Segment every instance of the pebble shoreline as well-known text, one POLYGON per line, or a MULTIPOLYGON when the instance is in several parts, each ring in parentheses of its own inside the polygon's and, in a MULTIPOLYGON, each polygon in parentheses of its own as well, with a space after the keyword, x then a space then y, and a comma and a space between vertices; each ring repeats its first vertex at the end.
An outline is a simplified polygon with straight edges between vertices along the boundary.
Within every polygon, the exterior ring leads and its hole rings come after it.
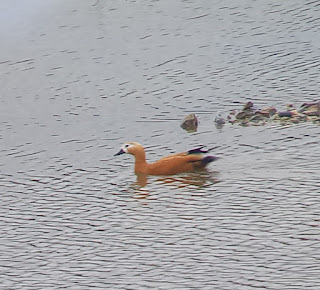
MULTIPOLYGON (((285 111, 279 111, 274 107, 268 107, 260 109, 255 106, 252 101, 248 101, 240 111, 234 110, 230 111, 226 119, 219 114, 214 121, 217 128, 222 128, 226 123, 235 124, 246 127, 249 126, 262 126, 271 123, 277 123, 284 125, 297 124, 303 122, 311 122, 316 124, 320 124, 320 101, 309 103, 305 103, 298 109, 292 104, 288 104, 285 111)), ((188 132, 193 132, 197 131, 198 124, 199 124, 197 116, 193 113, 188 115, 182 120, 181 127, 188 132)))
MULTIPOLYGON (((278 111, 275 107, 270 107, 259 109, 254 106, 253 102, 249 101, 243 107, 239 112, 235 110, 231 111, 227 118, 228 122, 232 124, 238 124, 242 126, 248 126, 252 125, 261 126, 271 122, 277 122, 283 125, 296 124, 302 122, 311 122, 320 124, 320 101, 311 103, 305 103, 298 109, 292 104, 287 105, 286 111, 278 111)), ((216 123, 220 121, 216 119, 216 123)))

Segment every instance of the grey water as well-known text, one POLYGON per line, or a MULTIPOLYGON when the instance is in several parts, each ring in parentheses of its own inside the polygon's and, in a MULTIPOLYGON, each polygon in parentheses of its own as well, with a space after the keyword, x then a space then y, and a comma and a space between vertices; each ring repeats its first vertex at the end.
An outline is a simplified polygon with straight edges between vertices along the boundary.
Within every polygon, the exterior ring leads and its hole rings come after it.
POLYGON ((221 129, 215 128, 214 121, 219 112, 226 117, 232 109, 240 109, 245 102, 252 101, 259 107, 273 106, 283 110, 288 103, 297 106, 320 99, 320 5, 319 1, 210 1, 206 0, 118 1, 41 0, 19 1, 2 0, 0 6, 0 284, 2 289, 320 289, 320 163, 319 158, 320 126, 309 122, 284 126, 277 123, 249 127, 227 124, 221 129), (124 141, 137 141, 145 146, 148 160, 153 161, 168 154, 188 150, 201 144, 217 148, 211 153, 222 158, 210 165, 207 172, 163 177, 154 175, 141 182, 134 176, 132 156, 114 156, 124 141), (188 133, 179 126, 181 121, 188 113, 196 113, 200 122, 197 132, 188 133))

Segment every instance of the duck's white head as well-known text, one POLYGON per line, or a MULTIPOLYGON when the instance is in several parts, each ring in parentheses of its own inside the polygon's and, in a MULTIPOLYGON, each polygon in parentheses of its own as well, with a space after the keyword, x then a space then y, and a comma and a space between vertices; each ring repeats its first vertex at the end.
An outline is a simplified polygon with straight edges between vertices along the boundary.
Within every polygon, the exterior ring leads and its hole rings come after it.
POLYGON ((140 144, 136 142, 127 142, 123 144, 119 152, 115 154, 115 156, 123 154, 135 154, 135 152, 140 150, 144 151, 143 146, 140 144))

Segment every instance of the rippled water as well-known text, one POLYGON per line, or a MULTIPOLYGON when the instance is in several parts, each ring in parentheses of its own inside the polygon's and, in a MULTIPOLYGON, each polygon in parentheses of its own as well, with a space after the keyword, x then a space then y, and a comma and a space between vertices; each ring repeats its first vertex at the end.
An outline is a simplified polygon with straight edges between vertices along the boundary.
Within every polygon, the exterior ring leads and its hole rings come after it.
POLYGON ((227 124, 221 129, 216 128, 213 121, 219 112, 226 114, 251 99, 258 106, 275 106, 283 110, 288 102, 297 105, 319 99, 320 37, 320 5, 317 1, 79 1, 30 0, 27 8, 15 1, 1 1, 0 90, 0 186, 1 196, 0 219, 0 285, 4 289, 320 289, 320 236, 319 125, 308 123, 286 126, 275 124, 247 127, 227 124), (208 172, 184 174, 167 177, 152 177, 138 181, 133 172, 133 159, 129 156, 113 156, 124 141, 137 141, 146 146, 148 159, 153 160, 170 153, 188 150, 199 144, 218 147, 213 153, 222 158, 210 166, 208 172), (198 132, 188 133, 180 128, 180 120, 189 113, 195 113, 200 121, 198 132))

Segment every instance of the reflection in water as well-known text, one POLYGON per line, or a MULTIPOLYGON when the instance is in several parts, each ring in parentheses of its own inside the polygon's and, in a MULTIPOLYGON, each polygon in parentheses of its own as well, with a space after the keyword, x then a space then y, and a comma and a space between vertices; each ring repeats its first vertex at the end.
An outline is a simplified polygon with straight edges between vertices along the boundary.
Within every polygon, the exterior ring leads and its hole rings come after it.
MULTIPOLYGON (((189 186, 198 187, 205 187, 219 182, 218 177, 218 172, 210 172, 207 170, 202 170, 200 171, 186 173, 175 175, 157 177, 157 178, 154 182, 173 186, 178 188, 191 187, 189 186)), ((134 185, 144 188, 148 184, 148 180, 155 177, 153 176, 149 176, 141 174, 137 174, 137 179, 134 185)))
POLYGON ((136 174, 136 181, 132 183, 129 187, 129 195, 135 199, 145 199, 150 197, 154 198, 162 192, 166 192, 169 187, 171 192, 171 190, 175 190, 184 189, 183 195, 193 194, 199 189, 208 188, 217 183, 221 181, 218 178, 219 173, 215 171, 211 172, 204 170, 199 171, 174 175, 166 176, 151 176, 140 174, 136 174))

